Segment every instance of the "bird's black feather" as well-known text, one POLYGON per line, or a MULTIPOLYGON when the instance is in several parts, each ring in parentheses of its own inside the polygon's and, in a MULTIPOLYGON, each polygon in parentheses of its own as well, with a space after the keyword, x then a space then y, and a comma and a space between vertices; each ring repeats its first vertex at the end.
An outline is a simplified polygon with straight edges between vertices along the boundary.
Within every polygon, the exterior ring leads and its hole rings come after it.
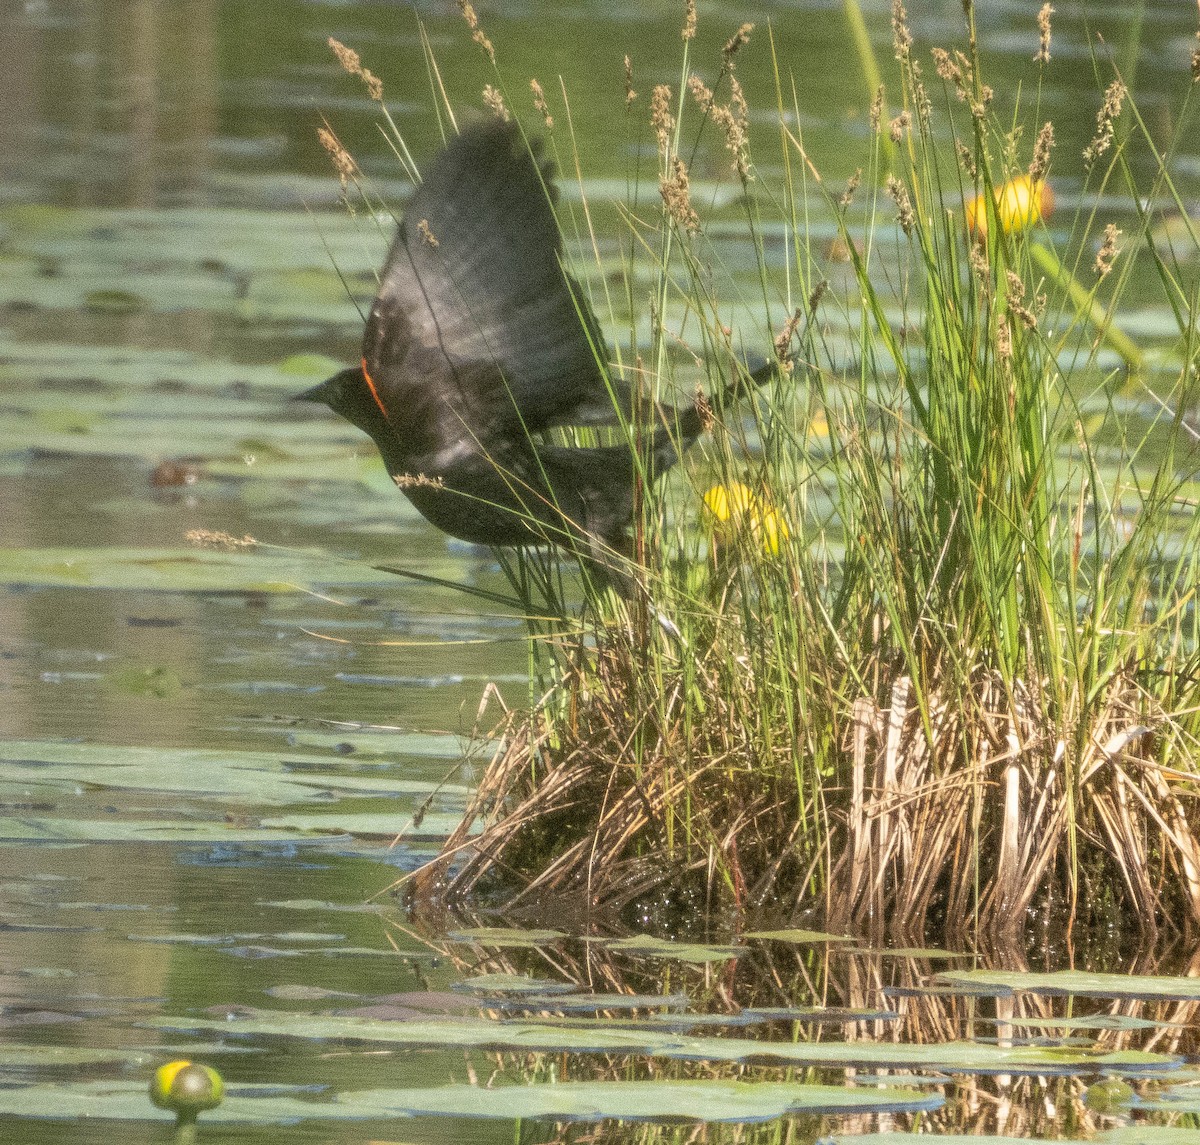
MULTIPOLYGON (((574 280, 563 269, 552 172, 537 142, 526 144, 515 125, 495 119, 470 126, 441 152, 411 199, 391 247, 364 333, 361 367, 346 369, 301 397, 324 402, 373 437, 390 472, 423 515, 447 534, 489 545, 523 545, 548 541, 569 544, 602 575, 615 573, 633 511, 637 458, 627 445, 577 449, 540 444, 534 435, 554 425, 615 419, 629 408, 628 386, 614 385, 607 372, 608 353, 598 325, 574 280)), ((646 434, 646 459, 650 473, 664 473, 702 430, 700 415, 690 407, 677 411, 655 408, 656 425, 646 434)), ((771 373, 765 368, 752 376, 757 385, 771 373)))

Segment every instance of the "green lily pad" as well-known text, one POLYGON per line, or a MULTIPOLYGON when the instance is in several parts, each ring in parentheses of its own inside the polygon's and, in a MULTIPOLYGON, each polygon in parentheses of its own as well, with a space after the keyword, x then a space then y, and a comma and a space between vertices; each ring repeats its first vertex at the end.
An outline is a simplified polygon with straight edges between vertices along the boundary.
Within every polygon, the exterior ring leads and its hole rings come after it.
POLYGON ((1090 1140, 1103 1145, 1200 1145, 1200 1129, 1175 1126, 1167 1126, 1148 1124, 1134 1124, 1116 1127, 1098 1134, 1090 1140))
MULTIPOLYGON (((554 994, 524 995, 504 1000, 500 1005, 507 1009, 540 1009, 572 1013, 584 1013, 615 1010, 654 1009, 667 1008, 676 1011, 683 1011, 691 1000, 684 994, 669 995, 605 993, 564 993, 554 994)), ((650 1015, 648 1017, 682 1018, 688 1020, 712 1020, 712 1024, 732 1024, 738 1021, 737 1017, 725 1015, 686 1015, 678 1013, 650 1015)))
POLYGON ((838 943, 854 941, 847 936, 812 930, 794 928, 786 929, 745 932, 742 937, 748 940, 766 940, 797 944, 838 943))
POLYGON ((455 1085, 430 1088, 342 1094, 337 1100, 361 1110, 376 1108, 381 1116, 422 1115, 570 1121, 596 1121, 604 1119, 639 1121, 762 1122, 793 1113, 910 1112, 936 1109, 945 1101, 941 1096, 904 1088, 888 1089, 783 1083, 754 1083, 731 1081, 654 1081, 578 1082, 494 1087, 455 1085))
MULTIPOLYGON (((861 1134, 836 1134, 830 1139, 838 1145, 913 1145, 915 1133, 902 1131, 861 1134)), ((1030 1139, 1026 1138, 986 1135, 975 1135, 931 1133, 927 1135, 932 1143, 939 1145, 1029 1145, 1030 1139)), ((1058 1145, 1068 1145, 1065 1141, 1058 1145)), ((1084 1145, 1081 1141, 1076 1145, 1084 1145)))
POLYGON ((1023 992, 1049 996, 1140 999, 1150 1001, 1177 1001, 1200 1000, 1200 978, 1177 976, 1157 976, 1089 973, 1078 971, 1062 971, 1050 973, 1037 973, 978 969, 967 971, 949 971, 938 974, 936 980, 950 985, 961 984, 974 987, 997 987, 1007 991, 1023 992))
POLYGON ((575 988, 570 984, 515 974, 495 973, 481 975, 453 984, 452 989, 476 995, 496 994, 501 995, 515 995, 549 993, 571 993, 575 988))
POLYGON ((302 900, 285 900, 263 901, 260 905, 277 909, 294 910, 308 912, 363 913, 381 913, 387 909, 386 904, 369 902, 361 903, 336 903, 324 900, 304 899, 302 900))
MULTIPOLYGON (((944 1100, 938 1095, 900 1088, 847 1087, 776 1083, 662 1080, 649 1082, 575 1082, 489 1088, 457 1085, 412 1089, 352 1091, 337 1095, 334 1101, 301 1099, 287 1094, 256 1095, 252 1086, 230 1087, 222 1106, 201 1115, 201 1124, 284 1124, 302 1121, 380 1120, 411 1116, 441 1116, 592 1121, 605 1119, 761 1122, 791 1113, 912 1112, 937 1108, 944 1100)), ((0 1116, 56 1120, 171 1121, 174 1116, 150 1104, 144 1083, 121 1081, 46 1084, 0 1089, 0 1116)))
POLYGON ((157 699, 172 699, 182 691, 182 682, 173 670, 160 666, 132 667, 123 670, 109 678, 110 685, 127 694, 157 699))
MULTIPOLYGON (((329 376, 347 364, 321 355, 309 354, 290 356, 273 365, 249 365, 182 350, 138 347, 14 341, 0 330, 0 379, 15 383, 26 383, 30 380, 76 382, 84 380, 126 391, 158 386, 165 378, 214 399, 214 390, 223 390, 235 381, 251 390, 270 390, 282 395, 294 393, 312 380, 329 376)), ((43 392, 41 399, 43 406, 64 404, 61 393, 43 392)), ((145 411, 144 395, 130 395, 142 404, 116 407, 145 411)), ((168 409, 187 398, 183 394, 164 395, 168 400, 168 409)), ((34 391, 16 392, 26 403, 34 391)), ((118 396, 111 392, 105 395, 112 401, 118 396)))
POLYGON ((15 1069, 40 1069, 69 1068, 105 1064, 126 1064, 151 1060, 150 1055, 143 1051, 70 1046, 32 1045, 9 1043, 0 1043, 0 1068, 15 1069))
MULTIPOLYGON (((149 1100, 146 1082, 116 1080, 53 1084, 38 1084, 25 1087, 0 1089, 0 1116, 50 1120, 106 1120, 128 1122, 160 1121, 169 1124, 175 1122, 174 1114, 157 1108, 149 1100)), ((258 1097, 228 1093, 221 1106, 201 1115, 200 1124, 245 1124, 280 1125, 322 1116, 332 1119, 362 1118, 370 1115, 282 1095, 258 1097)))
MULTIPOLYGON (((1084 1142, 1063 1138, 1058 1145, 1200 1145, 1200 1129, 1146 1124, 1131 1124, 1096 1133, 1084 1142)), ((927 1135, 932 1145, 1029 1145, 1030 1138, 982 1135, 942 1134, 931 1133, 927 1135)), ((897 1131, 880 1133, 836 1135, 831 1139, 839 1145, 913 1145, 915 1133, 897 1131)))
MULTIPOLYGON (((349 774, 331 771, 338 763, 328 756, 289 752, 149 748, 96 744, 9 740, 0 742, 0 781, 18 785, 33 782, 66 786, 84 785, 117 790, 173 793, 256 806, 328 801, 329 794, 427 797, 435 792, 446 799, 465 799, 469 790, 464 786, 392 778, 387 774, 349 774)), ((392 832, 406 820, 404 812, 391 815, 392 832)))
POLYGON ((452 941, 504 948, 547 945, 567 937, 566 932, 550 929, 527 929, 496 927, 478 927, 451 931, 446 936, 452 941))
POLYGON ((323 379, 337 372, 344 365, 324 355, 313 353, 298 353, 289 356, 277 363, 275 368, 282 374, 303 379, 313 378, 323 379))
POLYGON ((1156 1029, 1179 1025, 1178 1023, 1164 1022, 1121 1014, 1096 1014, 1095 1015, 1064 1017, 1013 1017, 1002 1019, 976 1019, 1001 1024, 1006 1024, 1018 1028, 1080 1030, 1135 1030, 1156 1029))
POLYGON ((952 960, 974 957, 970 952, 953 951, 942 948, 930 947, 905 947, 889 948, 847 947, 839 953, 871 955, 885 957, 907 958, 917 960, 952 960))
POLYGON ((241 827, 219 822, 152 820, 139 821, 0 817, 0 843, 22 842, 115 843, 166 843, 178 845, 197 845, 263 843, 273 844, 328 841, 328 837, 315 837, 308 834, 250 827, 241 827))
POLYGON ((913 1045, 862 1040, 847 1043, 758 1041, 749 1039, 689 1037, 671 1030, 630 1029, 597 1021, 572 1025, 514 1021, 460 1020, 397 1023, 363 1018, 281 1013, 267 1017, 259 1015, 234 1021, 161 1017, 149 1019, 148 1024, 159 1029, 221 1031, 221 1036, 244 1035, 298 1038, 317 1041, 342 1040, 416 1047, 474 1048, 528 1052, 625 1053, 694 1061, 763 1062, 799 1065, 923 1069, 951 1072, 1071 1075, 1101 1072, 1138 1075, 1177 1068, 1181 1058, 1159 1053, 1054 1047, 1003 1047, 992 1044, 960 1042, 913 1045))
POLYGON ((900 1017, 897 1012, 888 1010, 813 1006, 814 1007, 753 1007, 743 1010, 742 1014, 761 1019, 783 1019, 818 1024, 843 1024, 862 1021, 895 1021, 900 1017))
POLYGON ((1140 1110, 1193 1115, 1200 1114, 1200 1094, 1193 1088, 1185 1088, 1178 1091, 1169 1091, 1152 1098, 1145 1098, 1136 1100, 1136 1108, 1140 1110))
POLYGON ((94 311, 119 315, 135 314, 148 308, 148 302, 143 296, 128 290, 99 289, 88 292, 83 298, 85 308, 94 311))
POLYGON ((338 560, 319 552, 302 553, 262 547, 252 550, 228 552, 210 549, 146 549, 110 548, 0 549, 0 584, 16 584, 175 592, 247 592, 287 593, 322 584, 387 585, 395 588, 401 583, 395 575, 380 571, 363 563, 338 560))
MULTIPOLYGON (((419 824, 414 824, 414 816, 391 813, 349 812, 331 811, 323 814, 294 814, 265 818, 261 822, 264 827, 307 832, 327 832, 339 835, 346 834, 368 838, 446 838, 461 824, 461 814, 445 813, 428 813, 422 816, 419 824)), ((473 824, 472 835, 483 828, 473 824)))
POLYGON ((639 935, 635 937, 605 941, 604 945, 611 950, 654 957, 667 958, 689 963, 702 963, 728 960, 746 953, 745 947, 729 946, 714 946, 676 942, 647 935, 639 935))

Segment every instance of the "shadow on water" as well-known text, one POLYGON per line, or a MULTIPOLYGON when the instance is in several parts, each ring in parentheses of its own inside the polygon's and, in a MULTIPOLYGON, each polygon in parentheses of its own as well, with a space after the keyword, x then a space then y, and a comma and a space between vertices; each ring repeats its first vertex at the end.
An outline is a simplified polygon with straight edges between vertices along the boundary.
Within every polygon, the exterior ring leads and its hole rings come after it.
MULTIPOLYGON (((1188 951, 1133 956, 1122 927, 1074 943, 1048 930, 1026 951, 859 950, 852 938, 788 930, 732 936, 720 921, 690 922, 685 943, 606 933, 577 918, 410 918, 381 890, 431 856, 459 817, 490 746, 470 736, 488 682, 514 705, 530 700, 521 622, 443 589, 400 580, 373 567, 396 559, 427 575, 503 593, 505 583, 490 554, 436 536, 396 494, 370 450, 349 427, 284 407, 283 399, 356 356, 360 319, 345 290, 369 297, 386 236, 343 214, 314 130, 325 112, 385 194, 405 193, 366 98, 350 91, 324 43, 333 34, 379 61, 395 115, 423 153, 435 144, 413 14, 390 5, 42 0, 0 14, 0 155, 0 721, 0 1139, 33 1142, 164 1141, 170 1120, 144 1096, 155 1065, 192 1056, 222 1070, 229 1097, 200 1121, 202 1141, 796 1141, 904 1130, 1151 1141, 1149 1124, 1194 1125, 1196 971, 1188 951), (267 544, 190 547, 184 535, 199 530, 267 544)), ((622 55, 634 44, 636 82, 650 89, 657 59, 679 42, 675 6, 540 4, 489 22, 514 75, 568 76, 579 137, 599 199, 631 146, 610 109, 623 105, 622 55)), ((753 13, 714 13, 700 34, 719 46, 745 17, 760 20, 805 63, 794 68, 812 151, 834 177, 853 173, 845 141, 864 138, 866 95, 849 58, 840 11, 821 4, 765 4, 753 13)), ((1196 16, 1159 2, 1143 13, 1139 82, 1149 114, 1167 117, 1196 16)), ((1065 12, 1057 41, 1060 85, 1043 93, 1063 148, 1078 152, 1094 130, 1094 110, 1073 93, 1093 88, 1085 25, 1065 12)), ((477 91, 486 78, 456 12, 420 5, 452 90, 477 91)), ((1031 11, 981 12, 981 32, 1001 71, 1031 54, 1031 11)), ((1108 42, 1124 43, 1133 15, 1101 13, 1108 42)), ((741 64, 747 89, 768 83, 766 55, 741 64)), ((884 8, 869 14, 880 49, 890 37, 884 8)), ((1178 157, 1195 186, 1200 156, 1178 157)))

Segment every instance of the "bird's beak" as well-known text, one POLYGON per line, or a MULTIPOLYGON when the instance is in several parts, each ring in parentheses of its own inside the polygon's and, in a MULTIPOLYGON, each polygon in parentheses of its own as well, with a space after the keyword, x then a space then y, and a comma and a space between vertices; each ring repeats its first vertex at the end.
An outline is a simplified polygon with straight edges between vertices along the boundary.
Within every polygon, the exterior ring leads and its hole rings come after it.
POLYGON ((327 383, 323 382, 316 386, 297 394, 291 396, 290 401, 304 401, 320 403, 326 403, 327 383))
POLYGON ((340 412, 345 403, 347 393, 352 393, 355 385, 361 386, 363 375, 360 367, 350 367, 341 371, 317 385, 294 396, 291 400, 298 401, 306 401, 324 404, 340 412))

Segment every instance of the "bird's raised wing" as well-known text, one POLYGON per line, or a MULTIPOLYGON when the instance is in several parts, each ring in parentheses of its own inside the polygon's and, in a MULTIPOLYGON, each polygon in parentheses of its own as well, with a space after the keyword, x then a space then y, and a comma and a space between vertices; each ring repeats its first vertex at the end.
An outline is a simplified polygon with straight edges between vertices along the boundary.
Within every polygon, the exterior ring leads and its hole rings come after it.
POLYGON ((364 336, 364 362, 378 402, 396 429, 432 451, 488 441, 565 422, 613 419, 613 406, 605 373, 598 363, 608 357, 596 321, 574 282, 562 269, 560 236, 551 203, 556 193, 549 163, 542 160, 537 142, 531 151, 514 124, 492 119, 470 126, 439 155, 411 200, 392 246, 364 336))

